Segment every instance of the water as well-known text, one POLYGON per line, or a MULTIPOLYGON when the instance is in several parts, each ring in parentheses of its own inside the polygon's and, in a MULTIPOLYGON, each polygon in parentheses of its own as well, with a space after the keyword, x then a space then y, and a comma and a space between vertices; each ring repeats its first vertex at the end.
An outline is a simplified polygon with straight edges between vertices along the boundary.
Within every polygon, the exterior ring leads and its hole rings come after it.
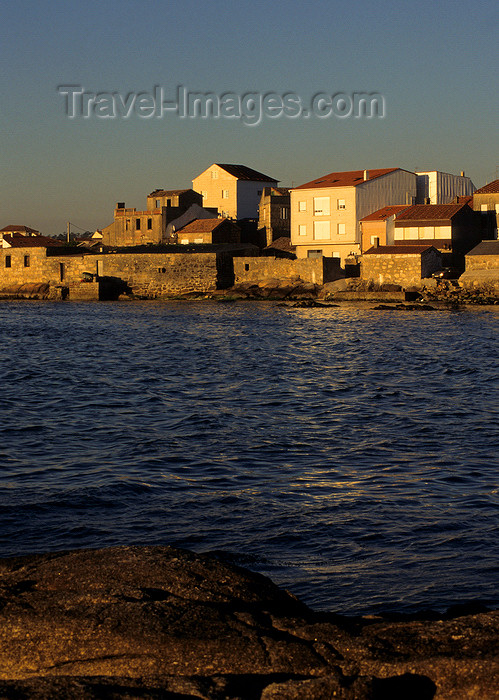
POLYGON ((471 599, 499 605, 498 396, 497 372, 499 312, 497 308, 434 312, 374 311, 369 304, 326 309, 292 309, 269 303, 88 303, 0 302, 1 410, 0 433, 0 556, 122 544, 166 544, 222 554, 229 560, 265 574, 315 608, 354 613, 439 609, 471 599))

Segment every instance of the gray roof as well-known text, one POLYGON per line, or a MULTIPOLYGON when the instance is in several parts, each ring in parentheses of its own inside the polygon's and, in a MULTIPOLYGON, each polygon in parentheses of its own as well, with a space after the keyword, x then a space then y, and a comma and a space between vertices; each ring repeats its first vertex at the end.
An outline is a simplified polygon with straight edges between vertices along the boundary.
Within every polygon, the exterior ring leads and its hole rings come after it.
POLYGON ((499 240, 487 240, 483 241, 473 248, 467 255, 499 255, 499 240))

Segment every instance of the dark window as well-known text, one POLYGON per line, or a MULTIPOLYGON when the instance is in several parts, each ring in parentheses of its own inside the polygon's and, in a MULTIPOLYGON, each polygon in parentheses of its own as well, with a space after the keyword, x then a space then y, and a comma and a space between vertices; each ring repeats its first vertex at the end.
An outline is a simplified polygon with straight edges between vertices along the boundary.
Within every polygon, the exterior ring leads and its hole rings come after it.
POLYGON ((248 265, 250 264, 246 263, 244 265, 245 271, 249 271, 250 266, 248 265))
POLYGON ((7 268, 11 268, 11 255, 6 255, 5 258, 5 267, 7 268))
POLYGON ((310 258, 317 258, 322 257, 322 250, 317 249, 317 250, 312 249, 307 251, 307 257, 310 258))
POLYGON ((29 255, 25 255, 24 258, 24 267, 29 267, 30 265, 30 257, 29 255))
POLYGON ((138 217, 136 220, 136 227, 135 225, 136 230, 140 230, 141 228, 141 221, 138 217))
POLYGON ((147 220, 147 229, 150 230, 152 229, 152 220, 153 219, 149 218, 147 220))

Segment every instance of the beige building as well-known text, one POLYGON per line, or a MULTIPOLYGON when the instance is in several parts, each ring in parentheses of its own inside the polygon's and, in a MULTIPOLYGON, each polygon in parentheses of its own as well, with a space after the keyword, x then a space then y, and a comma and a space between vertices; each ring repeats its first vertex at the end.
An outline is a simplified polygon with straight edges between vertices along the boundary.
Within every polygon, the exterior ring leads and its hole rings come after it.
POLYGON ((36 236, 40 235, 38 231, 24 225, 8 225, 0 230, 0 235, 4 234, 28 236, 36 236))
POLYGON ((102 237, 101 241, 103 245, 110 246, 123 247, 161 243, 165 236, 167 222, 165 217, 166 207, 154 209, 140 210, 133 208, 126 208, 124 202, 118 202, 114 212, 114 222, 101 230, 102 237))
POLYGON ((438 205, 416 205, 408 208, 397 216, 394 223, 394 245, 405 245, 426 243, 434 246, 441 251, 455 252, 463 254, 469 251, 481 240, 479 219, 479 215, 474 212, 469 205, 465 203, 438 205))
POLYGON ((219 164, 215 163, 193 180, 193 189, 203 195, 203 207, 216 208, 221 216, 235 220, 250 219, 257 219, 259 202, 264 188, 277 186, 278 181, 253 169, 243 165, 229 164, 219 164))
POLYGON ((420 284, 421 279, 428 278, 442 267, 442 257, 439 251, 431 245, 403 245, 399 246, 383 246, 373 247, 362 256, 361 276, 364 281, 379 285, 386 284, 397 284, 404 287, 420 284))
POLYGON ((393 205, 382 208, 360 220, 361 234, 361 243, 362 253, 368 250, 373 246, 385 246, 394 244, 394 224, 396 215, 402 212, 409 207, 405 205, 393 205))
POLYGON ((291 240, 296 249, 298 258, 324 256, 341 258, 342 262, 351 254, 360 254, 361 250, 360 220, 369 214, 387 205, 411 205, 416 199, 416 174, 398 168, 381 169, 331 173, 291 190, 291 240))

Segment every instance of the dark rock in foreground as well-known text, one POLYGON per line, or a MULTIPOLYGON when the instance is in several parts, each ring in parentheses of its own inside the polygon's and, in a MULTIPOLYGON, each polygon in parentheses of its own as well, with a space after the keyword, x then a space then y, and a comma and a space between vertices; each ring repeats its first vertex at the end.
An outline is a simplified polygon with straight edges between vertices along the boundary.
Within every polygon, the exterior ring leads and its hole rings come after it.
POLYGON ((497 698, 499 672, 498 649, 499 611, 395 621, 379 618, 347 618, 314 612, 263 577, 209 557, 167 547, 124 547, 101 550, 86 550, 0 560, 0 698, 169 698, 330 699, 358 700, 365 699, 497 698))

